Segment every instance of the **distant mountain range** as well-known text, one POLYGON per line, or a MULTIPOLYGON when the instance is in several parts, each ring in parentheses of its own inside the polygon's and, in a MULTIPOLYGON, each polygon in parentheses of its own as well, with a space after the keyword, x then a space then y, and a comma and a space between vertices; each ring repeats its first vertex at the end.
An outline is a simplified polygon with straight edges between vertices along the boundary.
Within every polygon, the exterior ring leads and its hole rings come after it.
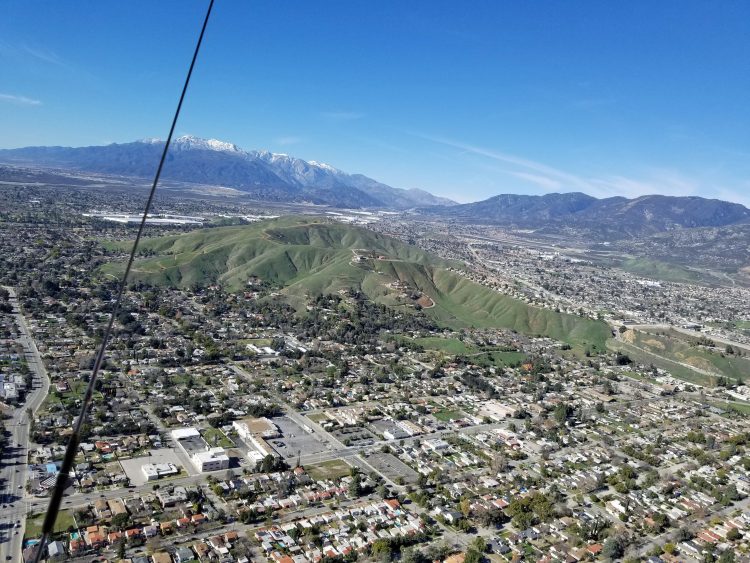
MULTIPOLYGON (((348 174, 326 164, 263 151, 245 151, 233 144, 216 140, 206 140, 191 136, 182 136, 172 142, 162 177, 166 180, 226 186, 237 189, 259 199, 283 202, 308 202, 348 208, 380 208, 400 210, 418 207, 451 205, 456 202, 416 189, 398 189, 381 183, 360 174, 348 174)), ((47 167, 104 174, 145 178, 152 178, 165 142, 157 139, 146 139, 130 143, 73 148, 69 147, 34 147, 0 150, 0 162, 19 165, 47 167)))
POLYGON ((600 199, 581 193, 554 193, 538 196, 503 194, 478 202, 439 208, 424 208, 423 213, 459 220, 481 223, 490 223, 553 232, 569 229, 591 232, 606 238, 621 238, 636 237, 679 229, 686 229, 702 227, 720 227, 750 222, 750 210, 741 204, 690 196, 681 197, 649 195, 631 199, 620 197, 600 199))
MULTIPOLYGON (((165 180, 231 187, 246 193, 249 197, 271 202, 312 203, 344 208, 375 208, 393 210, 417 210, 420 214, 458 221, 502 225, 553 233, 574 231, 605 239, 623 239, 682 229, 726 226, 750 222, 750 210, 741 205, 713 199, 651 195, 630 199, 619 197, 600 199, 581 193, 554 193, 538 196, 503 194, 475 203, 459 204, 418 189, 397 189, 359 174, 349 174, 326 164, 263 151, 244 151, 232 143, 185 136, 176 139, 171 146, 163 176, 165 180)), ((165 142, 157 139, 146 139, 131 143, 74 148, 66 147, 34 147, 0 150, 0 163, 151 179, 165 142)))

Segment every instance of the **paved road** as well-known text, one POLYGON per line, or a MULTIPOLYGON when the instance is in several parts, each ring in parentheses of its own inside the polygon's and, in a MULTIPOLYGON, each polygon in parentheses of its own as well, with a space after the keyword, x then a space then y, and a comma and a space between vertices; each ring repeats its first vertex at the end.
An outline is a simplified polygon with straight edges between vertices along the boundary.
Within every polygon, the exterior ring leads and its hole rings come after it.
POLYGON ((26 512, 25 489, 27 478, 27 462, 30 422, 26 413, 28 408, 35 413, 46 397, 49 389, 49 379, 41 357, 39 353, 25 319, 21 313, 14 289, 6 287, 10 294, 17 326, 20 330, 19 342, 23 345, 28 365, 33 374, 32 387, 26 398, 26 402, 12 412, 11 418, 5 421, 6 427, 11 433, 7 450, 2 452, 0 463, 1 502, 0 519, 0 560, 22 561, 22 542, 26 512))

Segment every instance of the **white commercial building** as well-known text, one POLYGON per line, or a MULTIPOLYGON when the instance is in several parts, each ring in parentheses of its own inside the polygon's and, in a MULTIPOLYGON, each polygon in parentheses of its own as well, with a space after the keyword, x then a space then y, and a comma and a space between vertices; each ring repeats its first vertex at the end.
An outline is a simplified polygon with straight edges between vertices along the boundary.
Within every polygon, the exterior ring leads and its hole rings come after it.
POLYGON ((429 449, 435 452, 446 450, 450 447, 449 443, 443 439, 437 438, 438 439, 426 440, 423 443, 423 449, 429 449))
POLYGON ((179 473, 179 469, 173 463, 147 463, 142 466, 142 472, 148 481, 156 480, 162 477, 176 475, 179 473))
POLYGON ((208 451, 197 452, 192 455, 191 460, 196 468, 201 472, 222 470, 223 469, 228 469, 229 465, 229 458, 226 454, 224 448, 218 447, 207 450, 208 451))
POLYGON ((229 468, 229 458, 223 448, 217 447, 211 448, 201 436, 198 430, 194 428, 184 428, 171 431, 172 437, 185 452, 189 457, 194 466, 201 472, 225 469, 229 468))

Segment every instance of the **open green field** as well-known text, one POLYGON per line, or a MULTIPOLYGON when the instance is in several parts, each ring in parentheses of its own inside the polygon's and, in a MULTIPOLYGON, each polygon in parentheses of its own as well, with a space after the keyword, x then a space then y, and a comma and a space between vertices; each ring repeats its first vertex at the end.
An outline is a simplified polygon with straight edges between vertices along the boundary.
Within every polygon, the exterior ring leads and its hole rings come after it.
POLYGON ((734 411, 741 414, 746 415, 750 415, 750 403, 748 403, 737 401, 719 401, 711 403, 712 405, 722 409, 734 411))
POLYGON ((404 341, 408 340, 420 345, 426 350, 436 351, 455 356, 464 356, 471 362, 483 367, 505 367, 519 365, 526 357, 525 353, 473 346, 467 344, 456 338, 445 338, 436 336, 411 339, 403 337, 398 340, 404 341))
MULTIPOLYGON (((306 296, 334 293, 342 289, 361 289, 371 300, 407 311, 414 311, 414 303, 401 295, 402 290, 394 287, 395 282, 427 295, 436 305, 423 311, 441 325, 449 327, 506 328, 530 335, 544 335, 570 344, 578 349, 603 350, 609 334, 609 327, 602 322, 531 306, 473 282, 446 268, 460 264, 444 260, 392 238, 362 228, 310 217, 285 217, 244 226, 203 229, 180 235, 147 239, 141 244, 142 257, 135 263, 131 278, 153 284, 189 287, 220 283, 228 290, 242 290, 252 276, 280 286, 288 301, 303 312, 306 296), (355 251, 366 249, 366 255, 355 261, 355 251)), ((121 262, 102 266, 103 274, 119 274, 124 266, 121 262)))
POLYGON ((236 445, 220 430, 209 426, 201 431, 201 434, 204 439, 210 446, 215 447, 231 448, 236 445))
POLYGON ((725 354, 720 350, 710 350, 696 344, 695 339, 675 332, 662 335, 632 331, 626 334, 628 341, 613 340, 608 343, 608 347, 626 354, 635 362, 647 365, 651 364, 670 373, 675 377, 691 383, 706 386, 714 386, 722 376, 733 380, 747 380, 750 375, 750 361, 745 357, 739 357, 725 354))
POLYGON ((611 340, 608 344, 608 348, 623 353, 632 359, 636 363, 648 365, 653 365, 668 372, 675 377, 684 381, 704 386, 710 386, 710 378, 703 374, 659 355, 645 351, 625 342, 611 340))
POLYGON ((339 459, 335 459, 304 467, 305 469, 312 479, 316 480, 333 479, 337 479, 349 475, 352 467, 344 461, 339 459))
POLYGON ((441 421, 446 422, 457 419, 463 418, 464 414, 457 410, 453 410, 445 409, 433 413, 434 417, 441 421))
MULTIPOLYGON (((41 535, 41 530, 44 518, 44 514, 40 514, 26 520, 26 524, 24 537, 31 539, 39 538, 41 535)), ((54 530, 55 533, 65 532, 70 528, 76 526, 75 521, 71 510, 61 510, 58 515, 55 523, 54 530)))
POLYGON ((629 330, 623 336, 624 340, 653 354, 659 355, 666 359, 693 367, 720 377, 727 377, 733 380, 750 378, 750 361, 747 357, 724 353, 724 346, 712 348, 702 345, 697 338, 675 331, 668 331, 650 332, 629 330))
POLYGON ((620 268, 630 273, 658 280, 675 282, 690 283, 703 282, 712 281, 709 277, 679 265, 661 261, 650 258, 631 258, 620 263, 620 268))
MULTIPOLYGON (((43 409, 48 409, 53 405, 64 405, 68 407, 77 401, 82 397, 86 390, 87 382, 82 380, 74 379, 68 379, 70 389, 62 393, 52 389, 45 398, 41 407, 43 409)), ((102 398, 101 391, 94 391, 94 397, 98 398, 102 398)))
POLYGON ((478 365, 484 367, 494 367, 498 368, 509 367, 515 367, 521 364, 527 357, 524 353, 511 351, 488 351, 479 354, 470 356, 469 360, 478 365))
POLYGON ((658 385, 658 381, 657 380, 642 373, 634 371, 624 372, 623 371, 622 375, 631 379, 642 381, 646 381, 653 384, 658 385))
POLYGON ((412 341, 421 346, 426 350, 431 350, 438 351, 453 355, 461 355, 471 353, 476 351, 476 348, 468 345, 456 338, 428 337, 427 337, 413 339, 412 341))

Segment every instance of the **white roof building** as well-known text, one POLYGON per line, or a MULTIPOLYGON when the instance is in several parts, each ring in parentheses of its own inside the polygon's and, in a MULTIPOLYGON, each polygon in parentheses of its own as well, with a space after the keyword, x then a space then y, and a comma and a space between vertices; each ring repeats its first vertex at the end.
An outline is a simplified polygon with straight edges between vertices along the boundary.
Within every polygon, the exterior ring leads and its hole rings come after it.
POLYGON ((229 465, 229 458, 226 454, 224 448, 216 447, 206 451, 194 453, 191 459, 195 467, 201 472, 222 470, 223 469, 228 469, 229 465))

